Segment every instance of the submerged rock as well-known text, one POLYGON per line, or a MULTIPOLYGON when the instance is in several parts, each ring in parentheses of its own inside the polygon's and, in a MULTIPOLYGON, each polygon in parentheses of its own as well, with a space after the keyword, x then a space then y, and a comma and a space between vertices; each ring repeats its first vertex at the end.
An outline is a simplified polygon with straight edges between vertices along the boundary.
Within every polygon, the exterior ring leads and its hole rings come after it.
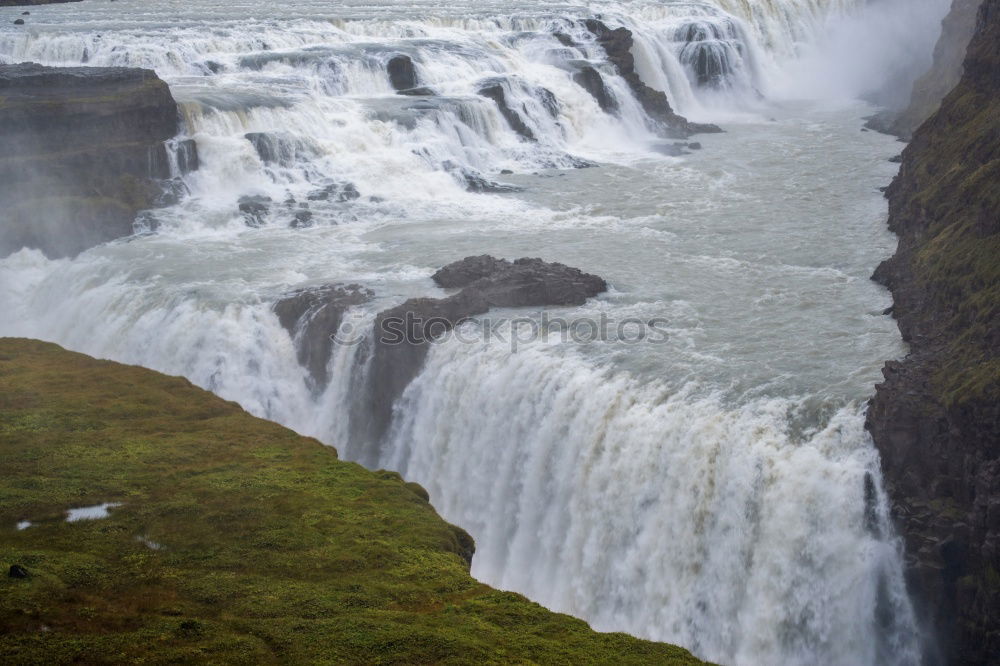
POLYGON ((153 206, 161 191, 159 182, 171 176, 165 143, 178 132, 178 110, 167 85, 150 70, 130 68, 50 68, 29 62, 15 65, 0 65, 0 199, 3 203, 6 224, 0 225, 0 257, 23 247, 40 248, 49 258, 72 256, 92 246, 131 234, 137 211, 153 206))
POLYGON ((310 201, 323 201, 332 200, 341 203, 358 199, 361 195, 352 183, 332 183, 309 193, 306 198, 310 201))
POLYGON ((415 88, 411 88, 397 91, 401 95, 423 97, 424 96, 437 96, 434 90, 428 87, 417 87, 415 88))
POLYGON ((344 314, 349 308, 368 302, 373 295, 370 291, 356 284, 345 285, 331 284, 292 291, 281 298, 272 308, 282 326, 289 332, 295 343, 298 360, 303 367, 307 369, 315 390, 323 390, 329 379, 327 368, 334 342, 333 337, 340 329, 344 314))
POLYGON ((265 222, 270 209, 271 197, 256 195, 254 196, 244 196, 239 199, 238 204, 238 208, 243 217, 245 224, 251 227, 261 227, 265 222))

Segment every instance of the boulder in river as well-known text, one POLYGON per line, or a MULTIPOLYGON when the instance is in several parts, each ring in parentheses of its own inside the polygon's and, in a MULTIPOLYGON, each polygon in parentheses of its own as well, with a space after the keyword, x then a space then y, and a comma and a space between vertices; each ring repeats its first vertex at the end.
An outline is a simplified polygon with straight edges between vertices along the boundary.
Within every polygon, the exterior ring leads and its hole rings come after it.
POLYGON ((387 71, 392 87, 397 91, 402 91, 416 88, 418 84, 415 66, 411 58, 406 55, 397 55, 389 60, 387 66, 387 71))
POLYGON ((491 307, 533 307, 579 305, 608 288, 602 278, 559 263, 547 262, 537 258, 524 258, 513 261, 483 255, 463 259, 442 268, 432 276, 437 285, 447 288, 461 288, 458 292, 444 298, 414 298, 381 313, 376 317, 373 355, 369 377, 369 384, 373 439, 378 441, 388 424, 394 402, 420 370, 432 341, 471 317, 488 312, 491 307))

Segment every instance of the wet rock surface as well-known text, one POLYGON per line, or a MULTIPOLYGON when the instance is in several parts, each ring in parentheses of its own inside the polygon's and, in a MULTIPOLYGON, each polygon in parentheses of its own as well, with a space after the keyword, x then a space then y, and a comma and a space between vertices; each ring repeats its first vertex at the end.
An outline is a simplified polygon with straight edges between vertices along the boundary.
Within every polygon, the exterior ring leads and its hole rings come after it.
POLYGON ((609 60, 629 86, 646 113, 659 124, 663 133, 673 138, 686 138, 692 134, 718 132, 722 131, 717 125, 693 123, 673 111, 665 94, 646 85, 641 79, 635 68, 635 62, 631 50, 634 40, 631 32, 623 27, 612 30, 602 21, 595 19, 589 19, 584 22, 586 27, 605 51, 609 60))
POLYGON ((333 336, 340 330, 345 312, 352 307, 368 302, 373 295, 370 291, 356 284, 343 285, 332 284, 296 290, 285 295, 272 307, 281 324, 293 338, 300 364, 308 370, 315 391, 323 390, 329 380, 327 366, 334 344, 333 336))
POLYGON ((906 542, 909 581, 927 630, 930 663, 989 664, 1000 654, 1000 461, 1000 263, 1000 75, 1000 0, 985 0, 981 7, 960 84, 944 99, 939 110, 920 126, 902 155, 900 173, 888 189, 890 228, 900 236, 897 253, 878 268, 874 277, 893 292, 892 312, 911 351, 902 362, 889 362, 868 411, 866 424, 879 451, 896 521, 906 542))
POLYGON ((508 101, 506 93, 502 84, 498 83, 492 83, 479 89, 478 94, 491 100, 497 105, 498 109, 503 117, 515 132, 528 141, 537 141, 534 133, 525 123, 521 117, 508 101))
POLYGON ((512 261, 481 255, 449 264, 435 273, 433 279, 440 287, 461 288, 459 292, 444 298, 414 298, 379 314, 376 319, 369 383, 373 439, 380 438, 389 421, 394 403, 420 370, 432 342, 469 318, 486 313, 493 307, 509 307, 582 305, 586 300, 606 290, 606 282, 601 278, 564 265, 535 258, 523 258, 512 261))
POLYGON ((600 73, 592 66, 587 65, 582 67, 573 76, 573 80, 591 94, 598 103, 601 109, 607 113, 616 113, 618 110, 618 104, 613 95, 606 85, 600 73))
POLYGON ((397 55, 390 59, 387 65, 387 71, 392 87, 397 91, 410 90, 416 88, 418 84, 418 80, 415 67, 411 58, 405 55, 397 55))
POLYGON ((38 248, 51 258, 71 256, 100 243, 131 234, 136 213, 153 205, 162 191, 158 181, 169 178, 170 167, 164 142, 176 135, 178 127, 177 107, 166 84, 150 70, 130 68, 51 68, 31 63, 0 65, 0 198, 4 203, 7 223, 0 227, 0 257, 23 247, 38 248))

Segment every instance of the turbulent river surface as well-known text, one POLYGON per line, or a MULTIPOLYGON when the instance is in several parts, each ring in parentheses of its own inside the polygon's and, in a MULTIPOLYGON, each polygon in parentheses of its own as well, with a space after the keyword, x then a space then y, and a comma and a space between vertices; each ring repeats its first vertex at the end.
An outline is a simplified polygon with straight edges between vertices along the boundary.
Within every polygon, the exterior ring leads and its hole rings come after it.
POLYGON ((902 554, 889 526, 876 453, 863 427, 863 410, 884 361, 904 354, 886 293, 867 278, 893 248, 879 187, 889 183, 900 143, 860 129, 872 107, 858 99, 905 69, 925 66, 945 0, 722 0, 565 4, 552 2, 330 1, 91 0, 33 9, 29 26, 11 27, 15 8, 0 10, 0 62, 143 66, 165 78, 182 108, 184 137, 196 141, 202 167, 178 180, 179 202, 142 215, 140 235, 58 261, 25 249, 0 261, 0 334, 43 338, 86 353, 182 375, 257 414, 319 438, 370 467, 389 467, 426 486, 438 511, 476 537, 475 577, 585 619, 596 628, 678 643, 707 659, 740 664, 905 664, 917 661, 917 630, 902 580, 902 554), (385 436, 370 442, 355 427, 365 374, 359 344, 334 347, 329 384, 317 391, 270 306, 292 288, 329 283, 361 283, 376 295, 350 319, 363 333, 376 312, 415 296, 441 296, 429 276, 447 262, 480 253, 560 261, 606 278, 611 289, 579 308, 550 308, 545 315, 574 321, 659 322, 641 339, 626 329, 589 343, 494 327, 499 317, 541 318, 541 312, 495 311, 433 347, 420 374, 400 398, 385 436), (726 132, 695 137, 702 149, 674 157, 582 21, 593 16, 633 31, 637 72, 692 121, 718 123, 726 132), (432 96, 397 96, 389 83, 388 61, 407 54, 432 96), (242 196, 268 196, 274 201, 258 226, 248 228, 236 205, 242 196), (613 103, 607 110, 573 78, 586 65, 598 71, 613 103), (476 92, 497 84, 534 140, 517 133, 493 101, 476 92), (518 193, 470 193, 469 178, 520 186, 518 193), (309 202, 310 226, 290 226, 300 202, 309 202))

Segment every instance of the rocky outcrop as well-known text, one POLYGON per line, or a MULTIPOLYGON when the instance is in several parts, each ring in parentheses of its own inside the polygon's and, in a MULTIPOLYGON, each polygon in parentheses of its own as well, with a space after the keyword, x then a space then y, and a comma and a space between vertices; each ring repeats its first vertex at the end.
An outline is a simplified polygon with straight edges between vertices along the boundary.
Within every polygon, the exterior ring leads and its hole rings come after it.
POLYGON ((397 55, 389 60, 387 64, 387 71, 392 87, 399 92, 411 90, 417 87, 418 80, 415 67, 411 58, 405 55, 397 55))
POLYGON ((517 111, 514 110, 508 100, 503 84, 499 82, 493 82, 478 89, 478 94, 491 100, 495 103, 502 116, 516 133, 528 141, 536 141, 537 139, 531 129, 523 120, 517 111))
POLYGON ((902 112, 888 111, 870 118, 868 127, 909 140, 915 130, 937 110, 941 101, 958 83, 962 75, 964 58, 975 27, 977 11, 983 0, 953 0, 951 9, 942 22, 942 31, 934 50, 932 68, 914 83, 908 106, 902 112))
POLYGON ((663 134, 673 138, 685 138, 698 133, 721 132, 717 125, 693 123, 673 111, 665 94, 644 83, 635 68, 635 62, 631 50, 634 41, 631 31, 623 27, 612 30, 602 21, 588 18, 585 22, 586 27, 605 51, 610 62, 629 86, 638 101, 650 118, 657 123, 663 134))
POLYGON ((370 291, 356 284, 346 285, 333 284, 296 290, 285 295, 272 307, 281 324, 293 338, 300 364, 308 370, 313 390, 320 391, 327 385, 329 378, 327 367, 334 344, 334 337, 340 330, 345 312, 352 307, 368 302, 372 296, 370 291))
POLYGON ((602 110, 607 113, 614 113, 618 111, 618 104, 613 95, 607 87, 601 75, 594 67, 587 65, 581 67, 573 76, 573 80, 591 94, 597 102, 602 110))
POLYGON ((150 70, 126 68, 50 68, 31 63, 13 65, 0 65, 0 199, 5 203, 0 214, 0 257, 23 247, 39 248, 50 257, 72 256, 89 247, 132 233, 136 211, 150 207, 162 190, 156 181, 171 176, 165 144, 178 130, 178 110, 166 84, 150 70))
POLYGON ((877 269, 875 278, 890 288, 894 298, 893 313, 911 350, 904 361, 888 363, 868 412, 867 425, 880 452, 887 485, 907 548, 911 586, 926 621, 937 629, 934 656, 947 663, 988 664, 1000 651, 1000 469, 1000 208, 1000 0, 985 0, 980 9, 959 85, 943 99, 940 107, 916 132, 903 154, 900 173, 888 189, 891 229, 900 236, 897 253, 877 269))
POLYGON ((492 307, 509 307, 582 305, 586 300, 606 290, 607 286, 603 279, 571 267, 534 258, 522 258, 512 262, 484 255, 464 259, 444 267, 432 277, 443 288, 461 288, 459 292, 445 298, 416 298, 381 313, 376 318, 373 354, 369 378, 373 439, 378 439, 388 424, 394 402, 420 370, 432 342, 470 317, 486 313, 492 307))

